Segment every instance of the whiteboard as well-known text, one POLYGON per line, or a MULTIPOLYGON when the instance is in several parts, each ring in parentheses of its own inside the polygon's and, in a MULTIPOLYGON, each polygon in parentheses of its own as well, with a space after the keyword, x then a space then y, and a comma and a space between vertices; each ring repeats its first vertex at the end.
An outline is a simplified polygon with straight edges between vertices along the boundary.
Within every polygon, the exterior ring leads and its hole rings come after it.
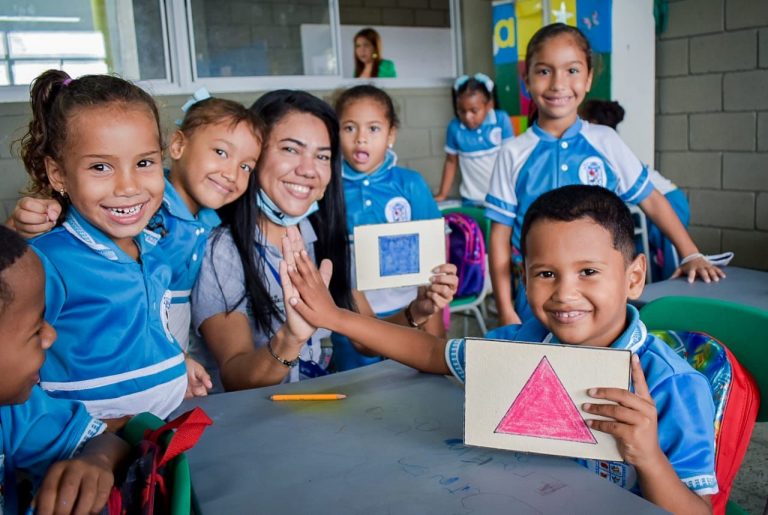
MULTIPOLYGON (((373 26, 381 36, 383 44, 383 57, 394 62, 398 78, 439 78, 452 77, 456 75, 452 53, 451 28, 373 26)), ((300 29, 304 71, 305 75, 335 75, 335 60, 330 45, 331 38, 329 25, 321 24, 302 24, 300 29)), ((340 51, 342 62, 340 72, 343 77, 350 78, 354 76, 354 34, 367 26, 355 25, 341 25, 340 51)))

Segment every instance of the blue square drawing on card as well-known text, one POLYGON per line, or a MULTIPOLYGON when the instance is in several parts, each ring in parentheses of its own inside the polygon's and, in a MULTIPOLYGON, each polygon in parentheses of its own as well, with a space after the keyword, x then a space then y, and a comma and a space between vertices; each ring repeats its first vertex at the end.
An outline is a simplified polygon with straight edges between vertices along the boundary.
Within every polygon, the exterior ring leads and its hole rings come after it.
POLYGON ((420 256, 419 251, 419 236, 417 232, 413 234, 386 236, 379 236, 379 251, 380 273, 381 277, 418 273, 420 256))

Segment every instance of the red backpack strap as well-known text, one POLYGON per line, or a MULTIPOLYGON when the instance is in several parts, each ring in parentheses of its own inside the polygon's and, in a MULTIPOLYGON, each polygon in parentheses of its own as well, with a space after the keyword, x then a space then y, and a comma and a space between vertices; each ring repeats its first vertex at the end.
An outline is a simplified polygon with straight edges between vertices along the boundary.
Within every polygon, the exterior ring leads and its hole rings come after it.
POLYGON ((196 407, 164 425, 156 430, 148 430, 144 433, 146 439, 157 443, 163 434, 176 428, 176 430, 167 445, 158 466, 163 466, 169 461, 186 451, 192 448, 197 442, 207 426, 211 425, 213 422, 201 407, 196 407))

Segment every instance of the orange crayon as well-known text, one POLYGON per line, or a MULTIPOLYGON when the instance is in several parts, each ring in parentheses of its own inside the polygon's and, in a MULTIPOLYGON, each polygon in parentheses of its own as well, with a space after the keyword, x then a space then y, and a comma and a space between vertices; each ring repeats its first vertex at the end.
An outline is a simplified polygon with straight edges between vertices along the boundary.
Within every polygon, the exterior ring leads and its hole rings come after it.
POLYGON ((275 401, 320 401, 339 400, 347 398, 345 394, 326 393, 324 394, 276 394, 270 396, 270 400, 275 401))

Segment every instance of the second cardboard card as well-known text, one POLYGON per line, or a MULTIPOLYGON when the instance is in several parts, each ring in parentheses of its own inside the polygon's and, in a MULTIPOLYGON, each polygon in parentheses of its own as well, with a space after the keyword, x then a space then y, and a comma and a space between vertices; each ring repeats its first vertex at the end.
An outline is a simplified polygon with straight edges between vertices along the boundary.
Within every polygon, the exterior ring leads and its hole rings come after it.
POLYGON ((443 218, 428 220, 356 226, 354 230, 355 264, 356 270, 357 289, 362 291, 405 286, 428 284, 434 268, 446 262, 445 225, 443 218))

